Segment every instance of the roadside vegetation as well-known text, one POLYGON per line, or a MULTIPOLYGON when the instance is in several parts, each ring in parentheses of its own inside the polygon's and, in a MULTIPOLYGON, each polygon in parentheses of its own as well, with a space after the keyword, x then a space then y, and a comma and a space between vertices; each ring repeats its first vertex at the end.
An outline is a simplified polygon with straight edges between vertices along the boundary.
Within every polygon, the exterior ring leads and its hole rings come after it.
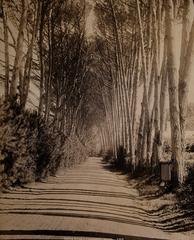
POLYGON ((104 155, 104 161, 109 161, 115 169, 122 171, 138 181, 136 185, 142 195, 148 195, 158 197, 169 193, 176 197, 179 205, 182 209, 193 205, 194 140, 193 136, 187 137, 188 130, 193 131, 194 108, 189 103, 189 95, 190 85, 194 78, 194 5, 193 0, 148 0, 144 1, 136 0, 127 1, 99 0, 94 1, 78 0, 59 1, 55 0, 18 0, 18 5, 13 1, 1 0, 1 10, 0 14, 2 35, 1 42, 4 50, 1 62, 2 72, 1 77, 3 89, 3 99, 0 106, 0 152, 2 171, 2 181, 4 185, 13 185, 41 179, 49 175, 54 175, 59 167, 70 167, 84 160, 87 154, 95 154, 100 151, 100 156, 104 155), (32 85, 36 86, 38 90, 37 96, 38 102, 34 108, 34 112, 29 110, 28 105, 31 101, 32 85), (95 18, 95 26, 91 36, 88 36, 88 22, 91 12, 95 18), (165 169, 161 175, 161 169, 165 169))
POLYGON ((82 1, 70 1, 64 2, 60 1, 30 0, 9 1, 1 0, 0 5, 1 44, 2 50, 0 62, 1 66, 1 91, 2 95, 0 105, 0 152, 1 186, 6 187, 20 185, 34 181, 41 181, 51 175, 56 175, 58 168, 70 168, 85 160, 91 151, 90 143, 93 137, 91 130, 96 114, 92 107, 94 101, 95 93, 91 94, 90 89, 97 87, 92 82, 89 70, 90 54, 90 45, 86 37, 85 28, 86 24, 85 17, 87 11, 86 6, 82 1))
POLYGON ((192 206, 193 184, 192 175, 194 167, 194 160, 192 149, 194 142, 194 136, 187 137, 186 132, 194 130, 192 125, 193 109, 189 104, 189 87, 194 75, 193 69, 194 59, 194 34, 193 1, 141 1, 137 0, 128 2, 127 1, 117 2, 111 0, 97 1, 95 9, 98 21, 97 22, 99 30, 96 42, 96 53, 98 57, 96 61, 96 74, 99 78, 106 115, 105 121, 101 126, 100 133, 105 159, 109 159, 110 163, 116 168, 128 173, 130 177, 138 179, 136 186, 143 195, 157 198, 168 193, 173 193, 176 200, 173 204, 192 206), (161 174, 161 168, 166 164, 166 173, 161 174), (163 180, 168 176, 169 180, 163 180))
POLYGON ((55 176, 59 168, 68 168, 74 166, 87 158, 87 151, 86 149, 76 136, 70 136, 67 138, 62 132, 56 131, 55 132, 46 125, 44 120, 35 111, 31 112, 26 110, 22 110, 21 106, 17 103, 15 99, 0 104, 0 135, 1 137, 0 144, 1 184, 5 188, 15 186, 20 186, 26 183, 45 180, 50 175, 55 176))

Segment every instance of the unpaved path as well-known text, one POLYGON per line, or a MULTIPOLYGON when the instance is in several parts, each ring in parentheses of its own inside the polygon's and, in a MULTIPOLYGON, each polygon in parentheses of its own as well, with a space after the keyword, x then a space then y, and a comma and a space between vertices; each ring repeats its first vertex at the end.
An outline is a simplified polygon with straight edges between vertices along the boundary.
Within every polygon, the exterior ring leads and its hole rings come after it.
POLYGON ((137 191, 131 187, 127 181, 125 176, 118 173, 109 171, 107 165, 103 163, 100 158, 89 158, 87 161, 75 168, 62 173, 56 177, 50 177, 46 183, 37 183, 29 184, 23 188, 19 188, 0 195, 0 238, 4 239, 91 239, 95 238, 102 239, 130 239, 134 240, 155 239, 189 240, 194 239, 191 235, 183 233, 176 233, 164 232, 156 227, 161 226, 159 218, 156 213, 151 213, 142 205, 142 201, 138 196, 137 191))

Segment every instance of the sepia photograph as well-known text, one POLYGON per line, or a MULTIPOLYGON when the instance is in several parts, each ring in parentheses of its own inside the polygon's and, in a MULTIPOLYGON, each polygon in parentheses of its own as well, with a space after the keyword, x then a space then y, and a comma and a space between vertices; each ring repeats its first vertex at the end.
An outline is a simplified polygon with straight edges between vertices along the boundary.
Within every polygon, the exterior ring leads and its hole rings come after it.
POLYGON ((194 0, 0 0, 0 240, 28 240, 32 239, 73 240, 194 240, 194 0))

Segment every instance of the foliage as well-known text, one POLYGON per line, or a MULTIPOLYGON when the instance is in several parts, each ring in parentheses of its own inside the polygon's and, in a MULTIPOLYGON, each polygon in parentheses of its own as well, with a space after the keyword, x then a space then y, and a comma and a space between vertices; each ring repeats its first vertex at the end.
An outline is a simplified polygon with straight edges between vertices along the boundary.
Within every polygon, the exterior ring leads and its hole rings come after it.
POLYGON ((121 170, 125 172, 128 172, 129 168, 128 156, 126 150, 123 146, 120 146, 117 151, 117 157, 115 157, 113 152, 112 150, 108 150, 104 152, 101 153, 101 156, 103 156, 103 160, 104 162, 108 162, 115 167, 115 169, 121 170))
POLYGON ((31 118, 34 118, 27 111, 24 115, 21 110, 14 98, 6 104, 1 103, 0 108, 0 136, 1 142, 0 146, 1 156, 1 162, 4 166, 3 173, 3 182, 5 185, 10 184, 14 184, 20 182, 28 181, 31 179, 35 179, 35 175, 33 173, 36 167, 33 157, 36 151, 34 147, 35 146, 37 131, 32 131, 36 129, 35 128, 32 123, 31 118))
POLYGON ((176 196, 177 194, 177 199, 180 206, 184 209, 189 209, 193 208, 194 204, 194 166, 188 168, 188 173, 187 177, 185 181, 177 191, 176 196))
POLYGON ((49 175, 54 175, 60 166, 64 158, 65 162, 64 166, 68 167, 80 162, 80 158, 85 159, 86 155, 85 149, 81 143, 80 144, 75 136, 72 140, 66 139, 62 133, 58 132, 53 132, 36 112, 23 111, 16 101, 16 99, 12 99, 6 103, 0 103, 0 149, 1 175, 1 181, 4 186, 17 185, 45 178, 49 175), (72 151, 76 145, 76 152, 72 151))
POLYGON ((100 155, 103 156, 103 160, 106 162, 111 161, 112 160, 114 155, 112 150, 108 150, 105 152, 101 152, 100 155))
POLYGON ((87 152, 85 146, 81 143, 76 135, 70 135, 66 140, 64 144, 63 148, 66 149, 66 153, 64 155, 63 162, 62 160, 62 165, 66 168, 72 167, 77 164, 81 163, 82 160, 86 159, 87 155, 87 152))
POLYGON ((119 146, 117 153, 116 165, 117 165, 119 169, 126 169, 127 165, 126 158, 127 157, 126 154, 127 154, 126 151, 123 146, 119 146))

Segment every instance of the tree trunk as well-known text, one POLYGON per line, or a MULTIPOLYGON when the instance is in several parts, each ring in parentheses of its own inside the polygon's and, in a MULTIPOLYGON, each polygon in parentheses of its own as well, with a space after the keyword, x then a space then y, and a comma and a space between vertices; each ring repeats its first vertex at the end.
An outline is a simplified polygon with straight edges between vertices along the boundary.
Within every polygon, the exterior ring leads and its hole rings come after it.
POLYGON ((49 60, 48 73, 46 81, 47 88, 46 89, 45 106, 45 120, 48 124, 50 113, 51 95, 51 85, 52 71, 53 55, 52 46, 52 42, 54 31, 54 27, 52 21, 52 10, 50 10, 48 24, 48 35, 49 53, 49 60))
POLYGON ((34 46, 37 36, 38 28, 39 24, 40 10, 41 6, 41 2, 40 2, 35 5, 36 10, 35 13, 33 26, 31 40, 30 44, 28 48, 26 59, 25 67, 24 72, 23 84, 22 95, 23 95, 21 100, 22 106, 24 109, 27 102, 28 94, 30 85, 31 71, 32 67, 33 55, 34 46))
POLYGON ((44 21, 45 15, 44 9, 44 5, 42 2, 41 11, 40 25, 39 32, 39 52, 40 70, 40 90, 39 103, 39 107, 38 111, 40 115, 43 113, 43 94, 44 90, 45 74, 44 60, 43 53, 43 42, 44 38, 43 37, 44 21))
POLYGON ((10 94, 12 97, 16 96, 17 92, 17 87, 19 80, 19 75, 21 67, 22 60, 24 53, 23 55, 24 37, 24 32, 26 27, 27 17, 28 4, 28 0, 22 0, 22 11, 20 20, 19 31, 17 39, 16 53, 14 63, 13 69, 12 80, 10 88, 10 94))
POLYGON ((161 83, 160 100, 160 131, 161 141, 163 145, 163 135, 165 128, 166 111, 167 87, 168 82, 167 65, 167 52, 166 39, 165 37, 164 43, 164 47, 163 60, 161 72, 161 83))
POLYGON ((179 110, 178 87, 178 64, 176 56, 177 49, 176 48, 176 41, 177 41, 175 32, 174 19, 174 5, 172 0, 170 0, 165 3, 166 15, 166 27, 167 49, 167 67, 168 71, 169 91, 170 116, 171 124, 171 136, 172 154, 171 158, 173 162, 173 179, 175 183, 178 181, 182 183, 183 181, 183 164, 182 151, 181 142, 180 119, 179 110))
POLYGON ((4 36, 5 52, 5 100, 7 100, 9 95, 9 40, 8 33, 7 18, 7 14, 4 10, 4 4, 3 0, 1 0, 2 13, 3 21, 4 36))

